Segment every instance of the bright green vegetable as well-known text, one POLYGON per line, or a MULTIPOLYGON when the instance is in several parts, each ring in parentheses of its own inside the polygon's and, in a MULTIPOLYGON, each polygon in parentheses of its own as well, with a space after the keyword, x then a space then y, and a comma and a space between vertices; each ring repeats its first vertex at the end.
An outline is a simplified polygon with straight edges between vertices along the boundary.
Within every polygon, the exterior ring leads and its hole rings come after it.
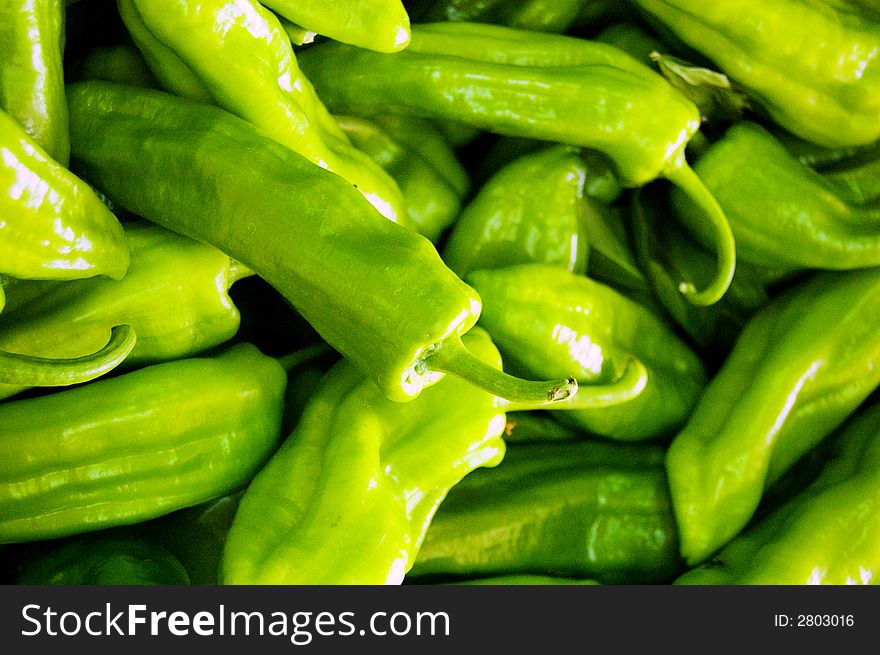
POLYGON ((265 356, 252 345, 241 343, 212 358, 194 358, 162 363, 58 393, 0 404, 0 449, 5 454, 0 465, 0 543, 23 542, 60 537, 143 521, 237 490, 254 476, 278 444, 285 386, 285 373, 275 359, 265 356))
POLYGON ((735 245, 724 213, 688 165, 683 151, 700 126, 699 110, 655 72, 613 46, 581 38, 539 33, 480 23, 437 23, 415 25, 411 44, 403 52, 387 55, 332 42, 319 43, 299 54, 300 65, 332 112, 368 115, 390 112, 461 122, 499 134, 532 138, 594 149, 609 156, 622 185, 635 188, 660 177, 671 180, 701 207, 706 229, 712 233, 718 257, 716 274, 709 286, 700 291, 685 283, 681 290, 693 302, 704 306, 718 301, 727 289, 735 268, 735 245))
POLYGON ((684 556, 690 565, 703 562, 744 528, 761 500, 764 490, 846 419, 880 383, 880 326, 875 319, 880 313, 880 267, 844 273, 820 273, 772 300, 749 320, 719 372, 710 381, 684 428, 674 437, 667 454, 667 470, 684 556))
POLYGON ((166 89, 178 95, 206 99, 251 122, 273 138, 320 166, 338 174, 355 186, 389 220, 406 220, 401 193, 394 180, 362 152, 353 146, 315 93, 311 83, 300 71, 288 37, 275 16, 255 0, 118 0, 119 11, 135 42, 143 53, 152 72, 166 89), (193 79, 201 91, 192 91, 193 79), (173 57, 174 63, 166 66, 167 57, 173 57))

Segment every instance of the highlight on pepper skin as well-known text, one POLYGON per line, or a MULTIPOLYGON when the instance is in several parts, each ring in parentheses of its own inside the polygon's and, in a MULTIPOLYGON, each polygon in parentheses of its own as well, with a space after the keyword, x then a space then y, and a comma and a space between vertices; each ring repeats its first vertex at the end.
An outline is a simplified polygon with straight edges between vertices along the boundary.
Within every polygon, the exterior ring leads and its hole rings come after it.
POLYGON ((737 1, 423 0, 108 0, 85 2, 11 0, 0 5, 0 581, 13 585, 751 585, 876 584, 880 577, 880 239, 880 13, 869 1, 779 0, 769 3, 737 1))

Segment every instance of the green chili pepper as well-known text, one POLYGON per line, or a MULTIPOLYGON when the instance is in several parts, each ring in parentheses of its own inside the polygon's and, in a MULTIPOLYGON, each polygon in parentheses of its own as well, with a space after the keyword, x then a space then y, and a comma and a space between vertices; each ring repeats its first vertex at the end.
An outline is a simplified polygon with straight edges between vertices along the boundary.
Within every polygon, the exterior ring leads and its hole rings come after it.
POLYGON ((835 457, 826 463, 819 478, 810 486, 781 507, 734 538, 709 562, 687 572, 676 580, 677 584, 743 585, 748 584, 778 585, 831 584, 875 584, 880 570, 880 499, 880 404, 874 403, 862 408, 843 425, 834 439, 835 457))
POLYGON ((129 254, 122 227, 116 218, 86 183, 48 156, 20 125, 4 112, 0 111, 0 227, 0 272, 15 278, 67 280, 102 275, 118 279, 125 275, 129 262, 129 254))
POLYGON ((481 307, 478 295, 444 265, 432 243, 420 235, 382 218, 359 193, 338 176, 316 166, 261 133, 257 128, 217 108, 156 91, 91 80, 68 87, 73 155, 90 180, 115 201, 136 214, 178 232, 209 243, 247 266, 279 291, 329 344, 375 381, 390 399, 409 400, 445 373, 455 374, 511 400, 554 402, 575 393, 576 381, 528 382, 501 373, 470 354, 461 344, 460 336, 476 323, 481 307))
POLYGON ((622 185, 637 187, 662 176, 683 189, 702 208, 707 228, 713 235, 718 257, 717 274, 708 288, 698 291, 685 283, 681 290, 695 304, 713 304, 724 294, 735 267, 735 245, 723 212, 684 158, 685 146, 701 125, 699 111, 658 74, 613 46, 580 38, 526 31, 480 23, 415 24, 411 44, 402 52, 388 55, 331 42, 320 43, 299 54, 300 65, 332 112, 370 115, 389 111, 437 119, 456 120, 499 134, 533 138, 595 149, 611 157, 622 185))
POLYGON ((275 16, 255 0, 118 0, 119 11, 133 39, 144 55, 153 73, 166 89, 178 95, 204 99, 204 92, 190 93, 190 78, 194 78, 216 104, 254 124, 267 134, 311 161, 340 175, 360 190, 381 213, 391 220, 405 220, 401 192, 394 180, 366 155, 355 148, 327 111, 308 80, 300 71, 288 37, 275 16), (176 63, 166 69, 164 62, 166 55, 175 58, 176 63), (181 66, 189 72, 189 77, 180 72, 181 66), (177 79, 187 80, 179 85, 177 79))
POLYGON ((0 404, 0 450, 5 454, 0 465, 0 543, 42 540, 143 521, 232 492, 249 482, 278 444, 285 386, 284 371, 275 359, 265 356, 251 344, 241 343, 212 358, 193 358, 163 363, 54 394, 0 404))
POLYGON ((663 468, 663 449, 658 446, 579 441, 570 443, 509 445, 503 461, 496 468, 475 470, 451 490, 434 516, 409 576, 414 580, 427 576, 450 575, 470 577, 521 574, 532 574, 583 577, 610 584, 659 583, 671 580, 680 569, 677 536, 663 468))
POLYGON ((584 234, 585 199, 583 191, 587 171, 575 148, 567 146, 552 146, 534 154, 521 157, 502 169, 481 187, 475 198, 464 208, 446 242, 442 254, 445 263, 462 278, 474 269, 503 267, 511 264, 541 262, 555 265, 582 275, 587 268, 588 244, 584 234))
MULTIPOLYGON (((63 57, 65 40, 65 4, 63 0, 7 0, 0 5, 0 109, 10 115, 51 158, 63 166, 68 164, 69 148, 66 101, 64 87, 63 57)), ((5 133, 7 128, 3 127, 0 133, 5 133)))
MULTIPOLYGON (((189 239, 158 226, 142 223, 127 223, 125 230, 131 253, 131 264, 125 277, 120 280, 97 278, 64 282, 20 282, 10 290, 10 309, 0 316, 0 348, 36 357, 77 357, 93 351, 106 341, 111 328, 123 324, 131 326, 137 336, 137 343, 125 359, 124 366, 153 363, 197 354, 232 338, 240 326, 240 314, 227 292, 233 283, 253 273, 212 246, 189 239)), ((0 385, 0 399, 18 392, 24 387, 0 385)))
MULTIPOLYGON (((429 522, 450 487, 476 467, 496 465, 504 455, 504 415, 493 396, 452 377, 428 388, 414 401, 400 404, 386 399, 371 381, 342 359, 329 372, 307 406, 297 427, 245 491, 227 538, 222 563, 222 582, 230 584, 395 584, 401 582, 413 559, 429 522)), ((464 336, 471 350, 492 361, 494 348, 488 339, 473 331, 464 336)), ((491 366, 501 364, 496 351, 491 366)))
POLYGON ((402 0, 350 0, 344 3, 327 2, 320 0, 263 0, 262 4, 295 23, 326 37, 360 47, 387 53, 395 52, 407 47, 410 41, 410 19, 402 0))
MULTIPOLYGON (((308 402, 294 431, 245 491, 226 540, 221 569, 223 582, 234 584, 399 584, 411 565, 431 518, 450 488, 476 467, 496 465, 504 455, 505 412, 535 408, 505 401, 453 377, 442 380, 408 403, 389 401, 376 386, 343 359, 331 368, 308 402)), ((469 349, 495 370, 502 368, 499 353, 485 332, 476 328, 463 337, 469 349)), ((580 390, 580 402, 612 403, 619 401, 608 389, 580 390)))
POLYGON ((815 275, 774 299, 749 320, 717 375, 710 381, 687 423, 669 446, 667 465, 671 491, 681 535, 682 552, 690 565, 700 563, 735 536, 751 518, 766 488, 840 424, 880 384, 880 329, 875 318, 880 314, 880 267, 844 273, 826 272, 815 275))
POLYGON ((108 530, 73 537, 60 541, 42 542, 23 556, 16 584, 24 585, 190 585, 189 575, 179 560, 171 553, 159 545, 145 538, 108 530))
POLYGON ((443 0, 427 2, 424 8, 419 11, 418 6, 414 15, 418 22, 452 21, 457 22, 477 22, 501 24, 512 27, 536 31, 561 33, 580 22, 582 15, 598 11, 593 5, 602 4, 596 0, 523 0, 515 2, 504 0, 443 0))
POLYGON ((651 312, 606 285, 547 264, 527 264, 492 270, 473 271, 466 279, 480 295, 484 307, 479 322, 491 335, 512 371, 550 372, 556 370, 574 370, 582 392, 596 384, 605 384, 624 377, 624 369, 642 369, 646 378, 632 381, 643 386, 643 390, 627 402, 613 407, 573 408, 567 400, 553 406, 555 419, 597 435, 622 440, 643 440, 669 435, 685 422, 706 383, 706 373, 700 360, 669 326, 651 312))
POLYGON ((152 88, 158 88, 159 84, 137 47, 129 44, 95 47, 88 52, 77 64, 75 71, 75 79, 98 79, 123 83, 152 88))
POLYGON ((708 58, 735 83, 740 84, 777 124, 804 138, 828 146, 870 143, 880 138, 880 62, 876 56, 880 43, 880 24, 855 13, 835 10, 831 5, 804 0, 781 0, 771 3, 722 0, 708 4, 700 0, 634 0, 634 4, 646 11, 679 38, 708 58))
POLYGON ((406 216, 418 232, 433 242, 437 241, 449 225, 453 223, 460 212, 463 194, 449 185, 443 175, 418 152, 414 151, 394 138, 373 121, 356 117, 338 116, 339 125, 357 148, 368 155, 394 178, 402 191, 406 216))
POLYGON ((681 225, 669 204, 667 190, 654 187, 641 189, 631 195, 628 212, 636 257, 649 282, 655 296, 668 315, 682 328, 701 351, 703 357, 718 363, 729 351, 749 317, 768 302, 775 289, 787 276, 786 270, 775 271, 740 260, 728 291, 720 301, 711 307, 697 307, 683 300, 677 288, 676 280, 693 280, 698 287, 711 275, 712 255, 700 246, 681 225))
MULTIPOLYGON (((880 214, 876 207, 851 205, 836 186, 795 158, 758 123, 740 122, 732 126, 698 160, 694 167, 727 214, 736 240, 739 259, 771 268, 790 268, 850 269, 880 264, 880 214)), ((704 244, 713 238, 703 229, 690 200, 673 190, 673 204, 680 218, 704 244)))
POLYGON ((460 160, 453 142, 448 133, 435 122, 410 116, 387 113, 373 116, 369 119, 377 124, 392 138, 403 146, 416 152, 428 162, 454 191, 464 198, 471 190, 470 173, 460 160))

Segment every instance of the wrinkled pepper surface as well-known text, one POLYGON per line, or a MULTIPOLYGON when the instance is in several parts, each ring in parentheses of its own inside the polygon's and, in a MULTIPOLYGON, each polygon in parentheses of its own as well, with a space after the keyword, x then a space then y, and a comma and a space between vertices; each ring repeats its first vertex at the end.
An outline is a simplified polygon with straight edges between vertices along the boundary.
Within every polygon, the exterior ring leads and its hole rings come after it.
POLYGON ((685 426, 671 442, 667 457, 667 470, 684 556, 689 564, 700 564, 737 534, 753 516, 765 489, 840 425, 880 384, 880 326, 876 319, 880 312, 880 267, 842 273, 821 272, 776 297, 748 321, 719 372, 712 378, 685 426))
POLYGON ((481 310, 480 297, 445 265, 430 240, 379 215, 365 199, 342 178, 319 167, 266 136, 254 126, 218 108, 162 92, 90 80, 68 86, 73 157, 85 174, 115 202, 144 218, 214 246, 258 274, 294 306, 322 338, 377 383, 388 398, 410 400, 445 373, 460 375, 502 397, 553 402, 576 393, 576 381, 530 382, 507 376, 466 351, 459 337, 475 324, 481 310))
POLYGON ((719 69, 744 88, 775 122, 801 137, 822 145, 833 146, 871 143, 880 137, 880 24, 855 12, 837 10, 830 3, 807 0, 779 0, 773 3, 720 0, 709 3, 698 0, 632 0, 684 42, 712 61, 719 69))
POLYGON ((219 106, 251 122, 266 133, 316 164, 340 175, 356 187, 383 215, 392 220, 406 221, 401 192, 394 180, 365 154, 353 146, 315 93, 311 83, 300 70, 288 36, 274 15, 255 0, 118 0, 119 11, 133 39, 144 55, 154 75, 168 91, 185 97, 208 98, 219 106), (203 89, 198 93, 192 92, 193 80, 203 89), (174 64, 165 65, 166 58, 173 58, 174 64))
MULTIPOLYGON (((145 223, 126 223, 125 230, 131 253, 131 264, 125 277, 118 281, 99 277, 67 282, 20 282, 10 289, 9 307, 0 317, 0 348, 13 352, 42 357, 77 357, 93 352, 105 344, 112 326, 130 325, 137 337, 137 342, 124 361, 125 366, 159 362, 197 354, 230 340, 238 331, 241 316, 228 291, 234 282, 252 273, 212 246, 179 235, 159 226, 145 223)), ((21 391, 22 387, 0 385, 0 399, 21 391)))
MULTIPOLYGON (((245 491, 227 537, 221 565, 221 581, 232 584, 400 584, 412 565, 430 520, 450 489, 475 468, 495 465, 504 457, 506 412, 522 410, 453 376, 440 381, 409 403, 397 403, 385 398, 377 387, 343 359, 331 368, 309 399, 293 432, 245 491)), ((499 353, 485 332, 476 328, 463 337, 469 349, 495 369, 502 367, 499 353)), ((600 390, 595 396, 596 403, 615 403, 617 398, 604 399, 600 390)))
POLYGON ((611 407, 566 409, 567 400, 553 406, 555 419, 578 427, 592 434, 622 440, 642 440, 668 436, 684 424, 706 383, 707 374, 700 359, 676 334, 670 326, 647 309, 606 285, 554 266, 543 264, 525 264, 498 269, 473 271, 466 279, 479 293, 484 305, 479 324, 488 331, 513 372, 549 373, 560 370, 574 371, 582 392, 597 384, 609 384, 621 377, 634 359, 646 372, 647 379, 641 393, 627 402, 611 407))
MULTIPOLYGON (((424 390, 417 399, 399 404, 385 398, 374 384, 343 359, 332 368, 308 403, 298 425, 245 491, 226 539, 220 579, 226 584, 399 584, 412 564, 429 522, 449 489, 476 467, 496 465, 504 456, 503 432, 506 418, 493 396, 455 378, 447 378, 424 390)), ((500 368, 500 359, 490 340, 476 330, 464 336, 469 348, 500 368)))
POLYGON ((26 542, 60 537, 144 521, 237 490, 251 479, 278 445, 286 379, 282 366, 250 344, 241 343, 216 356, 185 359, 158 364, 54 394, 0 403, 0 449, 5 454, 0 465, 0 543, 26 542))
POLYGON ((676 580, 677 584, 745 585, 876 584, 880 569, 880 404, 874 402, 860 410, 844 424, 834 437, 833 458, 826 462, 819 477, 812 485, 756 524, 737 536, 708 562, 687 572, 676 580))
POLYGON ((723 212, 685 160, 685 146, 701 125, 699 109, 652 70, 616 47, 582 38, 520 30, 490 24, 451 22, 414 25, 412 43, 403 51, 388 55, 333 42, 319 43, 299 54, 300 66, 332 112, 368 115, 390 111, 430 118, 459 121, 498 134, 526 137, 594 149, 610 157, 623 186, 637 187, 662 176, 678 186, 701 207, 706 228, 712 232, 719 262, 711 286, 699 291, 686 284, 681 289, 696 304, 714 304, 724 293, 735 268, 735 244, 723 212))
POLYGON ((65 280, 102 275, 117 279, 124 275, 129 265, 129 253, 122 226, 114 215, 86 183, 48 155, 28 133, 9 115, 0 110, 0 273, 16 278, 65 280))
MULTIPOLYGON (((63 62, 65 39, 65 0, 5 0, 0 6, 0 108, 22 127, 33 140, 55 161, 65 167, 68 163, 69 145, 63 62)), ((5 126, 0 133, 6 132, 5 126)))
POLYGON ((667 582, 680 571, 676 530, 663 467, 663 448, 645 444, 616 444, 583 440, 569 443, 509 445, 504 459, 496 468, 475 470, 451 490, 437 512, 427 532, 410 576, 417 581, 420 576, 483 576, 531 574, 588 578, 611 584, 667 582))
MULTIPOLYGON (((880 208, 853 203, 835 184, 796 159, 764 128, 757 123, 741 121, 731 126, 719 140, 711 145, 693 166, 725 211, 736 239, 738 259, 767 267, 788 268, 848 269, 880 265, 880 208)), ((711 236, 701 227, 699 214, 687 198, 673 189, 673 205, 678 216, 703 243, 711 243, 711 236)))
POLYGON ((586 211, 584 189, 587 171, 575 148, 566 146, 552 146, 533 154, 519 158, 501 170, 482 186, 460 215, 445 243, 442 255, 447 265, 462 278, 474 269, 503 267, 507 265, 538 262, 557 265, 578 274, 586 273, 589 248, 585 233, 586 211))

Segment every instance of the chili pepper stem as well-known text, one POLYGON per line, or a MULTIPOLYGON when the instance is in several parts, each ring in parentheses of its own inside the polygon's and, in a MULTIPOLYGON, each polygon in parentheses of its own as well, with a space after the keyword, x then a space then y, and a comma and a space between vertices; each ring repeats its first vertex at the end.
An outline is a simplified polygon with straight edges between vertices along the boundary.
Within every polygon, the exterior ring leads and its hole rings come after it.
POLYGON ((713 232, 717 260, 716 275, 706 288, 698 291, 691 282, 684 281, 679 284, 679 289, 692 304, 699 306, 709 306, 719 301, 727 291, 734 276, 736 259, 736 252, 734 238, 728 221, 723 210, 699 177, 688 164, 682 150, 669 168, 662 175, 673 184, 681 189, 704 213, 713 232))
POLYGON ((71 385, 90 381, 112 370, 126 358, 136 344, 136 333, 129 325, 121 325, 112 328, 110 338, 107 344, 97 352, 80 357, 64 359, 55 359, 38 357, 0 351, 0 383, 5 384, 48 387, 71 385))
POLYGON ((441 344, 425 356, 423 363, 428 370, 457 376, 486 391, 493 394, 499 398, 515 404, 538 406, 564 401, 575 395, 578 389, 577 381, 572 376, 566 379, 553 381, 531 381, 511 376, 481 360, 470 352, 464 345, 459 336, 455 335, 446 338, 441 344))
MULTIPOLYGON (((564 400, 555 403, 547 410, 575 410, 607 407, 624 403, 634 399, 641 394, 647 385, 648 379, 648 371, 642 362, 636 358, 631 357, 622 375, 614 382, 604 385, 579 385, 577 393, 564 400)), ((519 411, 526 411, 535 409, 534 404, 512 402, 499 398, 498 405, 504 412, 519 411)))

